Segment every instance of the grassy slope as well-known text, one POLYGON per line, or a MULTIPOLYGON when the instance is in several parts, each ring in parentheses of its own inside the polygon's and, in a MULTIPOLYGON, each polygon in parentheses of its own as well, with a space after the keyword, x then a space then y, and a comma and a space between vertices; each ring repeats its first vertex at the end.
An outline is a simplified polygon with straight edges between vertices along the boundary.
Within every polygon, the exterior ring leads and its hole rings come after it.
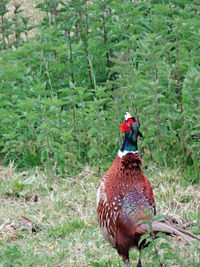
MULTIPOLYGON (((0 167, 0 201, 1 205, 0 214, 0 225, 6 222, 10 222, 16 226, 20 216, 25 216, 40 227, 40 231, 36 234, 18 230, 8 229, 4 227, 0 226, 0 266, 123 266, 120 258, 114 250, 105 242, 100 233, 97 225, 95 195, 99 179, 98 175, 89 169, 86 169, 76 177, 59 177, 47 175, 42 175, 37 170, 34 175, 26 173, 17 174, 11 166, 8 168, 0 167), (21 180, 25 181, 24 187, 20 181, 21 180)), ((157 200, 157 207, 158 213, 167 214, 176 214, 175 218, 184 224, 182 220, 196 222, 200 200, 200 194, 197 186, 184 186, 181 178, 177 173, 173 172, 152 170, 147 175, 154 186, 155 196, 157 200)), ((188 245, 170 238, 170 242, 179 258, 184 258, 182 264, 175 265, 176 260, 168 261, 168 266, 198 266, 199 259, 197 246, 196 244, 188 245)), ((144 266, 152 266, 150 263, 150 255, 147 251, 143 257, 144 266)), ((137 259, 137 254, 134 250, 131 255, 133 265, 134 267, 137 259)), ((197 223, 187 228, 194 232, 198 230, 197 223)))

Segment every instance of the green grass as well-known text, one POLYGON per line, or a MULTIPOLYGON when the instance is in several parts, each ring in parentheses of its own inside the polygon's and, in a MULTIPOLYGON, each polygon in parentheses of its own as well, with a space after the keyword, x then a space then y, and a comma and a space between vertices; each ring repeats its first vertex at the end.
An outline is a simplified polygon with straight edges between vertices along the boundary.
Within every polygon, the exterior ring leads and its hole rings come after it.
MULTIPOLYGON (((1 167, 0 172, 0 200, 1 204, 0 215, 0 266, 95 266, 123 266, 121 259, 117 254, 115 250, 110 247, 102 237, 97 224, 96 207, 96 202, 95 198, 97 186, 100 178, 98 174, 86 167, 77 177, 63 177, 45 174, 38 169, 31 173, 25 172, 17 174, 12 166, 8 167, 9 168, 1 167), (37 232, 23 231, 19 226, 20 216, 24 216, 31 220, 31 225, 37 232)), ((197 185, 186 185, 180 175, 174 171, 164 170, 159 170, 152 168, 146 174, 153 185, 157 204, 157 213, 169 216, 184 226, 191 222, 193 223, 187 229, 195 233, 199 233, 198 220, 200 197, 199 189, 197 185)), ((175 254, 171 259, 166 259, 166 266, 198 266, 199 258, 199 251, 196 243, 188 245, 181 241, 173 238, 167 238, 164 242, 169 244, 175 254), (177 255, 178 260, 174 259, 177 255)), ((142 256, 144 266, 156 266, 151 264, 153 252, 147 249, 142 256)), ((136 251, 131 251, 131 266, 136 266, 138 256, 136 251)), ((158 242, 158 249, 162 242, 161 238, 158 242)), ((160 252, 161 258, 165 252, 160 252)))

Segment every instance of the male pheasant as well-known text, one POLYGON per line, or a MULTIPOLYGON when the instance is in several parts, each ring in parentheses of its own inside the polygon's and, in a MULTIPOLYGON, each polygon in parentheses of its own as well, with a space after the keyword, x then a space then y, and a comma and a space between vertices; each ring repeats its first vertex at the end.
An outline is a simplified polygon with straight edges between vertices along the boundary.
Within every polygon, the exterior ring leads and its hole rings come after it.
MULTIPOLYGON (((120 128, 125 132, 125 139, 123 145, 109 170, 104 175, 99 184, 97 191, 97 206, 98 222, 103 236, 118 253, 122 258, 124 263, 128 266, 129 260, 129 250, 135 247, 141 250, 143 244, 139 245, 139 240, 143 234, 147 233, 149 226, 145 223, 140 223, 140 221, 149 219, 146 211, 149 210, 152 217, 156 214, 155 202, 152 188, 150 183, 142 172, 142 160, 138 153, 137 141, 138 135, 142 135, 139 130, 139 125, 135 117, 131 117, 128 112, 125 117, 127 122, 120 128)), ((167 222, 153 221, 152 224, 153 233, 163 232, 172 235, 180 236, 187 241, 197 237, 183 230, 181 230, 171 225, 167 222)), ((142 266, 140 257, 137 266, 142 266)))

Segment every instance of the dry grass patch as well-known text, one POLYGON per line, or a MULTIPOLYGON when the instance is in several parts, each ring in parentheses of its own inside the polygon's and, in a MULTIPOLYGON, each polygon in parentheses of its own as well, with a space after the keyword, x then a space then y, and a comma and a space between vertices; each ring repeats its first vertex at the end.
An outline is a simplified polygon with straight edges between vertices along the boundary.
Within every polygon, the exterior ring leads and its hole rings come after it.
POLYGON ((157 203, 158 211, 163 214, 168 215, 173 214, 177 217, 181 217, 187 221, 190 221, 194 217, 195 217, 197 221, 197 216, 200 212, 200 185, 186 185, 183 180, 180 174, 172 172, 166 172, 161 173, 155 177, 151 177, 152 183, 155 184, 154 192, 157 203), (194 215, 194 216, 191 216, 191 212, 194 215))
MULTIPOLYGON (((20 5, 20 10, 23 10, 22 15, 23 13, 23 17, 27 17, 30 18, 28 26, 33 25, 37 25, 41 22, 44 15, 43 14, 39 9, 35 8, 36 6, 40 1, 41 0, 12 0, 8 3, 7 7, 9 11, 6 15, 6 17, 10 18, 14 16, 14 11, 16 6, 20 5)), ((38 31, 38 29, 37 28, 33 28, 28 34, 28 37, 33 37, 38 31)), ((23 34, 22 33, 22 38, 26 39, 25 35, 23 34)), ((14 39, 14 34, 13 37, 14 39)))
POLYGON ((8 5, 8 9, 9 11, 8 16, 13 15, 14 10, 16 5, 21 5, 21 8, 26 16, 30 17, 32 23, 37 24, 40 20, 41 22, 41 14, 39 10, 40 9, 35 9, 35 6, 41 1, 37 0, 11 0, 8 5))

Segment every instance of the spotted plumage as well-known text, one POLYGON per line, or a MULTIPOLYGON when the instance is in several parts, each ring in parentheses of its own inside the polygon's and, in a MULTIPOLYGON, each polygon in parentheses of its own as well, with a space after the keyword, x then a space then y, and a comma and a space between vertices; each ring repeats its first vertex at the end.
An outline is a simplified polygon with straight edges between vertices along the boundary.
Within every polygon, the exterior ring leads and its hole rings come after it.
MULTIPOLYGON (((133 218, 134 215, 138 219, 145 219, 146 217, 142 211, 140 216, 138 216, 138 210, 142 208, 143 212, 147 208, 151 209, 153 214, 155 214, 155 204, 152 189, 150 183, 146 177, 142 174, 141 169, 142 164, 141 159, 138 153, 128 154, 125 157, 121 158, 117 156, 114 162, 100 182, 97 192, 97 204, 98 222, 102 233, 105 239, 110 243, 112 247, 117 249, 120 253, 120 246, 118 238, 119 234, 119 230, 123 223, 123 222, 127 222, 133 218)), ((130 235, 130 239, 132 239, 133 235, 130 235)), ((130 244, 131 247, 136 244, 130 244)))

